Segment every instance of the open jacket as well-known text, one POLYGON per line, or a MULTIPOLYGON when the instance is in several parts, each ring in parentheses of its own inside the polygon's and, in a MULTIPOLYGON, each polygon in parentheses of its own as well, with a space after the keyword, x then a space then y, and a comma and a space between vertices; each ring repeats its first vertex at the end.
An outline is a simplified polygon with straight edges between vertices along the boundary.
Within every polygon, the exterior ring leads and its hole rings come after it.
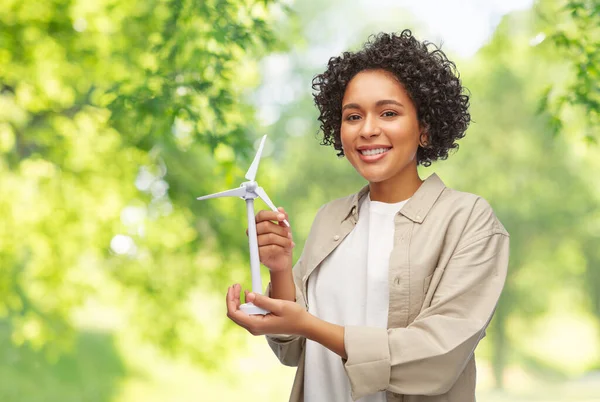
MULTIPOLYGON (((387 402, 475 402, 476 374, 474 352, 494 312, 506 278, 509 255, 509 235, 485 200, 481 197, 447 188, 435 173, 421 184, 421 186, 395 217, 394 246, 390 256, 388 329, 345 326, 344 343, 348 358, 343 362, 351 387, 351 395, 354 400, 377 391, 387 391, 387 402)), ((307 309, 307 284, 311 275, 354 227, 357 221, 360 202, 369 190, 367 185, 359 193, 329 202, 318 211, 301 256, 293 269, 297 303, 307 309)), ((267 335, 269 345, 283 364, 298 367, 290 400, 296 402, 304 401, 303 393, 305 364, 305 338, 291 335, 267 335)), ((345 282, 340 277, 340 287, 345 282)))

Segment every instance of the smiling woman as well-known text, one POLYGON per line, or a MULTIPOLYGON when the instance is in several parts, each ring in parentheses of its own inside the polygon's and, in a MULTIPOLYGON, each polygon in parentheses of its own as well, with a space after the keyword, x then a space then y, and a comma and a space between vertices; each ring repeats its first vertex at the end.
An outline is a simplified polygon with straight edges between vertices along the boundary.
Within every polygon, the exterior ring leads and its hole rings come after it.
POLYGON ((283 364, 298 367, 290 401, 433 402, 475 402, 475 368, 474 351, 489 324, 505 282, 509 250, 508 234, 487 202, 481 197, 447 188, 436 174, 422 181, 416 168, 447 157, 470 123, 469 102, 453 65, 437 47, 417 41, 408 30, 398 35, 379 34, 361 50, 330 59, 327 70, 313 80, 315 102, 319 110, 324 145, 333 145, 369 184, 357 193, 325 204, 317 214, 300 259, 292 269, 292 237, 290 229, 281 225, 286 212, 261 211, 256 215, 260 261, 270 269, 272 279, 266 296, 247 293, 246 300, 272 312, 264 316, 249 316, 240 311, 240 285, 229 287, 227 299, 228 317, 254 335, 267 334, 268 343, 283 364))

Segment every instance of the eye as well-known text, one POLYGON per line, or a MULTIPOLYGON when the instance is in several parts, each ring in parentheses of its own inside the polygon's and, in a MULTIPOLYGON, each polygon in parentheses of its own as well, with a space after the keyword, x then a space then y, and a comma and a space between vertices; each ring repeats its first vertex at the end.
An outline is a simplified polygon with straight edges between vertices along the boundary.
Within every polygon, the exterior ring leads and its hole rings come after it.
POLYGON ((351 115, 350 115, 346 117, 346 120, 351 121, 357 120, 360 119, 360 116, 355 114, 351 115))
POLYGON ((382 115, 382 116, 387 117, 393 117, 398 115, 399 114, 393 111, 385 111, 382 115))

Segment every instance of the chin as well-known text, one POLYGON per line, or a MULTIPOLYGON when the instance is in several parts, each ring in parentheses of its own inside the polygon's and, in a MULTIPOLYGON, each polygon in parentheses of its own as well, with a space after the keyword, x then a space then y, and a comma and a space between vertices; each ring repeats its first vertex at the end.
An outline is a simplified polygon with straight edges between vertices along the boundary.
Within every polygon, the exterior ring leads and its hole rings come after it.
POLYGON ((386 182, 386 179, 377 178, 379 179, 368 180, 370 184, 377 184, 386 182))
POLYGON ((386 181, 389 178, 386 176, 377 175, 371 174, 361 174, 362 177, 370 183, 378 183, 386 181))
POLYGON ((393 172, 390 171, 389 166, 384 166, 382 165, 378 166, 374 165, 368 166, 354 166, 356 171, 365 179, 371 182, 379 182, 384 181, 392 176, 393 176, 393 172))

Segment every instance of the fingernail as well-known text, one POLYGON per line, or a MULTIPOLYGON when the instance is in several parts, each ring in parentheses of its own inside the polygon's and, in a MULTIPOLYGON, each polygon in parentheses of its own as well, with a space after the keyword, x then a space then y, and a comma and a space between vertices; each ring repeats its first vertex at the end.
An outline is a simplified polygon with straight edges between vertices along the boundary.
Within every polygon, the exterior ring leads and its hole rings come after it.
POLYGON ((292 243, 292 247, 295 247, 295 243, 293 241, 292 243))
POLYGON ((280 213, 280 214, 277 215, 277 217, 280 221, 281 220, 285 219, 285 215, 280 213))
POLYGON ((247 294, 249 295, 247 296, 251 296, 253 297, 256 295, 252 292, 247 294))

